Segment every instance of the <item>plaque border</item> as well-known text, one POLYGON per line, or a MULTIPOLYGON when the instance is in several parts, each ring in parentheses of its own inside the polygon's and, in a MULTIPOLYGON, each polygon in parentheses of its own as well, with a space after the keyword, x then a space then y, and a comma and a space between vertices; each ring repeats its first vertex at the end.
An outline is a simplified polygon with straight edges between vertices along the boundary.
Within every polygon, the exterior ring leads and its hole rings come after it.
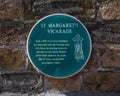
POLYGON ((92 41, 89 33, 87 29, 83 23, 78 19, 75 17, 74 16, 63 13, 53 13, 55 14, 51 14, 44 17, 37 21, 33 26, 29 32, 29 34, 27 38, 27 42, 26 47, 27 51, 27 55, 31 63, 36 70, 38 72, 39 72, 48 77, 58 79, 62 79, 66 78, 71 77, 77 74, 85 67, 89 60, 91 55, 92 49, 92 41), (32 32, 32 31, 37 24, 43 20, 51 16, 55 16, 56 15, 62 15, 70 17, 76 20, 83 26, 87 33, 90 41, 90 51, 87 59, 84 64, 79 70, 72 74, 67 76, 61 77, 57 77, 46 74, 36 67, 34 63, 32 61, 29 54, 28 48, 28 44, 30 36, 32 32))

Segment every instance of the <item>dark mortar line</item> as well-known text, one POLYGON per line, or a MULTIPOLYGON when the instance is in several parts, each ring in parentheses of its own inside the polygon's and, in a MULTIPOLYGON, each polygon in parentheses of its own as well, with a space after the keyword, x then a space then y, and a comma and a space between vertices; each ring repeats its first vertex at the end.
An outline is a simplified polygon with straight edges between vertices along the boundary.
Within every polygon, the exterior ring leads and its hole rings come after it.
POLYGON ((97 24, 117 24, 115 23, 120 24, 120 20, 118 20, 112 19, 114 20, 108 20, 96 21, 97 24))
MULTIPOLYGON (((104 41, 99 41, 97 38, 97 40, 92 42, 93 45, 94 43, 100 45, 105 46, 114 44, 112 45, 119 45, 120 43, 120 42, 117 42, 120 40, 115 41, 111 40, 110 41, 105 39, 107 41, 102 40, 104 41)), ((113 38, 114 40, 114 37, 113 38)), ((92 38, 92 40, 93 40, 93 39, 92 38)))
POLYGON ((17 24, 21 25, 19 24, 23 25, 21 24, 34 23, 38 21, 39 20, 17 20, 19 21, 11 20, 1 20, 0 18, 0 23, 6 24, 10 25, 8 24, 15 24, 13 25, 17 24))
POLYGON ((15 69, 13 70, 2 70, 0 71, 0 75, 11 74, 21 74, 28 73, 26 74, 30 73, 34 74, 35 72, 31 70, 21 69, 15 69))
POLYGON ((92 47, 95 48, 104 48, 108 47, 109 49, 109 47, 114 48, 120 48, 120 44, 118 43, 112 44, 114 43, 108 43, 110 44, 106 43, 101 43, 103 42, 99 43, 93 43, 92 47))
POLYGON ((95 0, 95 20, 97 20, 97 14, 98 10, 97 7, 98 9, 97 2, 97 1, 95 0))
MULTIPOLYGON (((109 24, 107 25, 112 24, 120 24, 120 20, 106 20, 98 21, 95 19, 89 19, 86 21, 82 21, 83 23, 88 24, 96 24, 100 27, 102 25, 104 25, 109 24)), ((20 25, 24 24, 35 23, 39 20, 20 20, 16 21, 12 20, 0 20, 0 23, 2 23, 6 25, 13 24, 15 25, 19 25, 22 24, 20 25)))
POLYGON ((0 48, 4 48, 2 49, 7 48, 5 49, 14 48, 19 48, 17 49, 22 48, 23 49, 27 47, 24 45, 19 45, 9 46, 3 45, 1 46, 0 47, 0 48))
POLYGON ((5 24, 9 23, 18 24, 23 24, 23 21, 19 20, 18 21, 12 20, 1 20, 0 18, 0 23, 4 23, 5 24))
POLYGON ((10 92, 6 91, 1 93, 0 92, 0 96, 52 96, 52 93, 55 95, 53 96, 58 96, 56 95, 61 96, 120 96, 120 92, 103 92, 99 91, 93 92, 77 91, 73 91, 63 92, 54 91, 56 92, 50 92, 49 91, 47 92, 44 91, 40 93, 28 91, 27 93, 25 92, 26 93, 22 92, 24 93, 17 91, 16 93, 14 92, 10 92), (11 94, 13 95, 10 95, 11 94))
POLYGON ((66 94, 66 96, 120 96, 120 92, 100 92, 102 91, 91 92, 79 91, 80 92, 76 91, 71 91, 73 92, 65 92, 61 94, 66 94))
POLYGON ((105 4, 109 2, 109 1, 112 2, 116 0, 97 0, 97 2, 101 3, 105 3, 105 4))
POLYGON ((85 69, 79 73, 103 73, 101 72, 106 73, 112 72, 112 73, 116 72, 120 72, 120 68, 97 68, 93 70, 85 69))

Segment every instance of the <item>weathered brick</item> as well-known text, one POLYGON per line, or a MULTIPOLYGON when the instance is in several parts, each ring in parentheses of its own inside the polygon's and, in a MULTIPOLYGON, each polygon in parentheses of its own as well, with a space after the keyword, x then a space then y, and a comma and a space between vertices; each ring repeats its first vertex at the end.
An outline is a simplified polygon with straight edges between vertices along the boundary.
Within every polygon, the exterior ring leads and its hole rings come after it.
POLYGON ((111 67, 109 68, 118 67, 116 68, 120 67, 120 46, 118 46, 112 45, 112 46, 104 48, 100 48, 99 50, 100 56, 99 58, 101 59, 99 59, 102 67, 111 67))
POLYGON ((14 70, 12 71, 5 71, 1 72, 0 82, 1 80, 0 85, 1 91, 6 92, 4 91, 15 92, 25 92, 23 93, 30 92, 35 92, 36 90, 35 88, 38 82, 38 77, 35 72, 27 70, 14 70))
POLYGON ((28 34, 29 33, 31 28, 32 28, 33 24, 32 22, 32 24, 30 23, 16 22, 1 22, 0 25, 1 32, 0 39, 1 37, 0 41, 0 45, 11 45, 9 46, 14 45, 14 46, 17 45, 25 45, 27 40, 28 34))
POLYGON ((96 27, 95 25, 96 29, 90 32, 93 32, 91 33, 92 35, 92 39, 93 43, 97 43, 108 44, 120 44, 120 26, 119 22, 114 23, 116 22, 103 22, 103 24, 101 23, 96 23, 96 27))
MULTIPOLYGON (((4 30, 3 26, 4 26, 2 22, 0 24, 0 32, 3 33, 4 30)), ((1 35, 3 34, 0 34, 0 39, 1 37, 1 35)))
POLYGON ((0 68, 1 70, 14 69, 19 69, 24 67, 25 65, 25 59, 24 50, 16 48, 0 48, 0 68))
POLYGON ((26 40, 25 38, 26 41, 28 37, 28 36, 30 32, 30 31, 35 23, 36 22, 27 22, 29 23, 24 23, 24 31, 26 40))
POLYGON ((82 71, 84 71, 84 69, 85 69, 94 70, 99 67, 98 60, 99 58, 98 53, 99 55, 98 50, 98 48, 97 47, 93 47, 92 50, 90 58, 88 62, 85 67, 82 71))
POLYGON ((1 37, 0 41, 0 45, 21 45, 25 44, 25 39, 24 41, 25 37, 23 36, 24 34, 24 25, 22 23, 18 22, 4 22, 6 23, 1 23, 3 24, 2 27, 3 31, 1 31, 1 34, 0 39, 1 37))
POLYGON ((120 0, 104 0, 106 1, 103 0, 103 2, 100 2, 99 7, 99 11, 98 11, 100 14, 102 19, 106 20, 110 20, 114 19, 119 20, 120 18, 120 0))
MULTIPOLYGON (((116 72, 115 73, 111 72, 105 72, 107 71, 102 72, 94 73, 98 67, 104 68, 104 70, 110 68, 114 69, 118 68, 118 72, 120 65, 120 45, 119 47, 120 41, 120 21, 119 23, 120 15, 120 1, 118 0, 0 0, 0 19, 6 19, 4 20, 0 20, 0 77, 0 91, 19 92, 26 92, 30 91, 32 92, 37 90, 39 92, 43 91, 43 89, 46 91, 66 91, 70 92, 71 91, 75 91, 80 92, 82 86, 82 91, 84 90, 86 94, 69 94, 71 95, 88 95, 86 91, 95 92, 95 96, 100 95, 110 95, 108 94, 98 94, 97 92, 120 92, 120 73, 116 72), (81 73, 72 77, 64 79, 60 79, 44 78, 44 87, 43 84, 43 78, 37 78, 36 75, 37 73, 20 70, 19 69, 23 68, 27 68, 33 71, 33 67, 28 60, 28 63, 26 57, 25 49, 21 48, 16 48, 13 46, 25 46, 27 40, 28 34, 34 23, 33 21, 41 18, 52 13, 66 13, 76 17, 85 23, 92 38, 93 46, 92 54, 88 63, 81 73), (96 17, 95 15, 99 16, 103 21, 99 21, 95 22, 96 17), (17 20, 21 20, 23 19, 27 19, 27 21, 15 21, 17 20), (84 69, 89 71, 91 73, 85 73, 84 69), (8 19, 14 19, 13 21, 11 20, 8 21, 8 19), (97 1, 98 9, 97 9, 96 2, 97 1), (7 70, 12 69, 12 72, 7 70), (95 11, 99 11, 98 12, 97 15, 95 11), (110 44, 112 46, 106 46, 110 44), (83 80, 81 79, 83 75, 83 80), (117 44, 118 46, 114 45, 117 44), (93 45, 96 44, 96 46, 93 45), (17 71, 14 70, 17 69, 17 71)), ((94 95, 94 94, 89 94, 90 96, 94 95)), ((50 95, 49 93, 45 94, 50 95)))
POLYGON ((63 92, 68 91, 79 91, 79 90, 81 86, 81 79, 79 74, 77 75, 76 75, 72 77, 64 79, 57 79, 47 78, 45 81, 45 86, 46 90, 51 91, 65 91, 63 92))
POLYGON ((22 4, 22 0, 0 0, 0 19, 15 19, 13 20, 19 19, 19 20, 23 19, 23 11, 22 4))
POLYGON ((40 19, 40 18, 49 14, 56 13, 65 13, 70 14, 77 17, 78 18, 82 20, 95 19, 95 4, 96 4, 95 0, 70 0, 72 1, 66 0, 52 0, 54 1, 48 0, 49 1, 41 0, 30 0, 28 1, 24 1, 24 14, 25 12, 24 18, 27 19, 40 19))
POLYGON ((26 62, 28 62, 27 69, 33 70, 34 68, 34 67, 31 63, 28 57, 28 61, 26 62))
POLYGON ((119 92, 120 90, 120 73, 116 73, 108 72, 109 73, 105 72, 107 73, 99 72, 101 73, 87 73, 83 74, 83 90, 86 91, 90 91, 94 92, 98 91, 103 92, 119 92))

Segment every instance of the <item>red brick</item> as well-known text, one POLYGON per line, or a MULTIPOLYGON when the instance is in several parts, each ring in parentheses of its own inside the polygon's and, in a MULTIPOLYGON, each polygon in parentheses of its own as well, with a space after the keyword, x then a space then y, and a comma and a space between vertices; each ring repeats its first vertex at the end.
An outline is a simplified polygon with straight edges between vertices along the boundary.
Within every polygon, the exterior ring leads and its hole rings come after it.
POLYGON ((25 16, 23 17, 26 19, 39 19, 49 14, 56 13, 62 13, 71 14, 71 15, 75 16, 80 19, 83 20, 95 19, 95 4, 96 4, 95 0, 64 0, 48 1, 35 0, 30 0, 28 1, 24 1, 25 6, 24 7, 25 16))
POLYGON ((15 48, 0 48, 0 68, 1 70, 14 69, 18 69, 26 67, 25 66, 25 62, 26 64, 25 59, 24 50, 15 48))
POLYGON ((105 22, 104 24, 104 21, 102 25, 102 21, 100 25, 99 22, 96 26, 97 28, 96 29, 92 31, 92 39, 93 43, 109 44, 120 44, 120 26, 119 22, 113 22, 115 23, 111 22, 105 22))
POLYGON ((48 78, 46 82, 47 88, 46 89, 50 91, 79 91, 79 90, 81 86, 81 82, 80 75, 76 75, 74 76, 69 78, 63 79, 56 79, 48 78))
POLYGON ((99 48, 93 47, 92 50, 90 58, 88 62, 83 70, 84 72, 84 69, 94 70, 99 67, 98 61, 99 57, 98 54, 99 54, 97 49, 99 48))
POLYGON ((106 0, 108 1, 105 0, 104 2, 100 3, 99 11, 102 17, 102 19, 106 20, 110 20, 114 19, 119 20, 120 18, 120 0, 106 0))
POLYGON ((110 72, 106 73, 108 72, 104 73, 100 72, 101 73, 87 73, 83 74, 83 90, 86 91, 90 91, 94 92, 98 91, 105 92, 119 92, 120 90, 120 73, 112 73, 110 72))
MULTIPOLYGON (((101 66, 103 67, 107 67, 111 68, 116 67, 120 67, 120 46, 118 47, 112 46, 108 48, 105 48, 103 49, 104 51, 99 58, 100 58, 101 66)), ((101 51, 100 49, 99 51, 101 51)))

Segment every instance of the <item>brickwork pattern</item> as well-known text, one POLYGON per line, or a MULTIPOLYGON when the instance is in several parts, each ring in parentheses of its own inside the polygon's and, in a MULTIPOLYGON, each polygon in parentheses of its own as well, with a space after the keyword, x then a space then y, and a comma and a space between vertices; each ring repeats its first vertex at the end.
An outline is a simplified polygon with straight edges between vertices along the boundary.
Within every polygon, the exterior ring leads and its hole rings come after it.
MULTIPOLYGON (((90 93, 90 96, 119 96, 115 94, 120 92, 120 0, 0 0, 0 92, 20 92, 25 93, 32 92, 43 93, 48 91, 51 92, 55 92, 57 91, 62 92, 70 96, 80 96, 75 93, 82 94, 85 96, 89 96, 86 93, 90 93), (82 71, 78 74, 72 77, 65 79, 60 80, 56 79, 52 79, 42 75, 34 69, 29 60, 27 56, 26 47, 26 41, 30 30, 35 23, 41 18, 52 13, 65 13, 74 16, 84 23, 87 28, 91 36, 93 46, 92 50, 92 54, 88 63, 82 71), (98 92, 97 94, 95 93, 92 95, 92 92, 98 92), (108 91, 108 95, 104 95, 107 93, 108 91), (102 95, 101 92, 105 93, 102 95), (112 95, 109 94, 111 91, 112 95)), ((55 94, 50 96, 56 96, 55 94)), ((59 96, 64 96, 63 94, 59 96)), ((13 95, 8 95, 11 96, 13 95)), ((45 95, 40 95, 43 96, 45 95)))

